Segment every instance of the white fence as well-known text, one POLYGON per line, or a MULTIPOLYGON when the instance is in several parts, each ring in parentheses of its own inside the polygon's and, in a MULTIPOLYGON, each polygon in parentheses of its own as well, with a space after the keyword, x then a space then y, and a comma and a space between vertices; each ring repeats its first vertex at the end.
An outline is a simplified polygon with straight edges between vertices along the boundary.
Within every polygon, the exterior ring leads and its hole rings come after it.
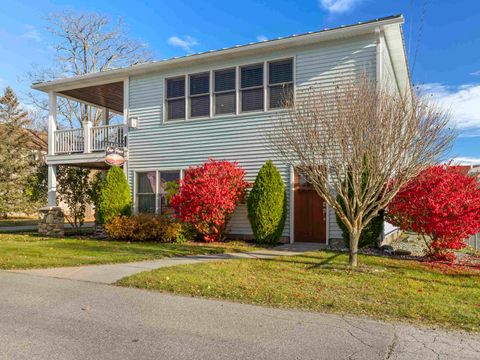
POLYGON ((126 147, 126 127, 123 123, 119 125, 112 125, 100 126, 83 129, 79 129, 59 130, 55 131, 55 154, 59 154, 78 153, 96 151, 103 151, 108 147, 126 147))

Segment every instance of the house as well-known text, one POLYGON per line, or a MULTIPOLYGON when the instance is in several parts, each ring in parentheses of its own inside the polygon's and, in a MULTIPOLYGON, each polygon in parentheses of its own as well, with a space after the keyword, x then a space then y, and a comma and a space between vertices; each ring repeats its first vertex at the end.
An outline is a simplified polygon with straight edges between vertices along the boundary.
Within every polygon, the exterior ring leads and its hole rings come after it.
MULTIPOLYGON (((185 168, 205 162, 209 157, 237 162, 246 170, 248 180, 253 182, 259 169, 268 159, 276 159, 264 142, 264 133, 271 125, 275 115, 282 111, 280 98, 285 89, 291 89, 294 99, 302 90, 352 80, 361 73, 366 73, 378 82, 401 93, 410 92, 410 82, 402 31, 403 15, 396 15, 357 24, 212 51, 69 78, 34 84, 32 88, 48 93, 50 106, 47 161, 49 168, 49 205, 55 205, 55 166, 66 165, 105 169, 105 151, 108 146, 126 150, 123 167, 131 187, 135 212, 158 212, 166 206, 163 183, 180 179, 185 168), (82 129, 60 130, 55 129, 56 101, 58 96, 68 98, 103 109, 106 120, 110 111, 123 116, 123 124, 94 126, 86 121, 82 129)), ((288 215, 283 235, 283 241, 313 241, 331 244, 342 237, 332 210, 311 189, 303 176, 290 167, 275 161, 288 191, 288 215)), ((246 212, 246 206, 241 204, 229 224, 230 235, 241 238, 252 235, 246 212)))

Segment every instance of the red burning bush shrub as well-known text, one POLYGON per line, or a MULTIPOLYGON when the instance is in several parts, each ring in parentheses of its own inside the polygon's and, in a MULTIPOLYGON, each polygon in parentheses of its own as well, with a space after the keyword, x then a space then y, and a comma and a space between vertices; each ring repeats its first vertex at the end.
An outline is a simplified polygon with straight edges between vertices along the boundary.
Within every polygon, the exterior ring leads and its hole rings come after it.
POLYGON ((454 261, 456 256, 450 251, 460 249, 466 246, 464 239, 480 231, 480 188, 477 178, 463 174, 455 167, 438 165, 428 168, 411 181, 398 193, 388 207, 388 220, 403 229, 419 233, 426 241, 428 249, 428 255, 437 260, 446 261, 454 261), (431 240, 426 240, 427 235, 431 240))
POLYGON ((218 241, 223 239, 225 232, 225 228, 233 212, 244 195, 247 183, 244 179, 245 171, 235 163, 224 161, 217 161, 213 159, 210 160, 201 166, 191 167, 186 170, 179 191, 171 198, 171 204, 175 211, 177 217, 183 222, 191 224, 200 235, 207 241, 218 241))

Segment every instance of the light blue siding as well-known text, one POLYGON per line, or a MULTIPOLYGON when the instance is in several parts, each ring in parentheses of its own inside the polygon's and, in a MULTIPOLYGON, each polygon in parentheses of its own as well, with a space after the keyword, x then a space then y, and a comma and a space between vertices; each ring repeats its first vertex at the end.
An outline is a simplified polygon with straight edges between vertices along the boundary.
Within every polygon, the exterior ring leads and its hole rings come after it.
MULTIPOLYGON (((247 180, 253 182, 259 169, 267 160, 273 159, 282 176, 288 191, 290 182, 290 174, 289 167, 277 161, 264 142, 264 134, 271 126, 274 112, 265 112, 205 119, 163 122, 163 86, 165 78, 177 75, 224 68, 239 65, 282 58, 294 57, 296 91, 312 86, 329 85, 334 81, 351 81, 352 77, 364 70, 375 77, 375 40, 373 35, 346 40, 323 43, 305 48, 296 48, 281 52, 260 55, 239 60, 205 64, 187 68, 179 68, 169 72, 162 72, 130 77, 129 82, 129 116, 136 116, 139 120, 139 128, 129 132, 129 158, 128 169, 130 182, 133 188, 134 172, 155 169, 183 169, 189 166, 201 164, 210 157, 238 162, 247 172, 247 180)), ((240 205, 231 221, 230 230, 232 234, 251 235, 251 229, 247 218, 245 205, 240 205)), ((341 234, 332 210, 329 215, 329 238, 340 238, 341 234)), ((290 224, 288 218, 283 236, 289 236, 290 224)))

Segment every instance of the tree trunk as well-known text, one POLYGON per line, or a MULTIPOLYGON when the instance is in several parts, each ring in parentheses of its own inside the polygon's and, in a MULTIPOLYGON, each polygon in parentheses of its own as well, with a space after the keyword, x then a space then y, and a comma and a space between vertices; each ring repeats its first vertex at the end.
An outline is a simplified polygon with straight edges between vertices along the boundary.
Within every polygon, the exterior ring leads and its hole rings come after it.
POLYGON ((349 244, 350 249, 349 256, 349 265, 353 267, 357 266, 358 245, 361 232, 359 231, 353 231, 351 232, 350 233, 349 244))

